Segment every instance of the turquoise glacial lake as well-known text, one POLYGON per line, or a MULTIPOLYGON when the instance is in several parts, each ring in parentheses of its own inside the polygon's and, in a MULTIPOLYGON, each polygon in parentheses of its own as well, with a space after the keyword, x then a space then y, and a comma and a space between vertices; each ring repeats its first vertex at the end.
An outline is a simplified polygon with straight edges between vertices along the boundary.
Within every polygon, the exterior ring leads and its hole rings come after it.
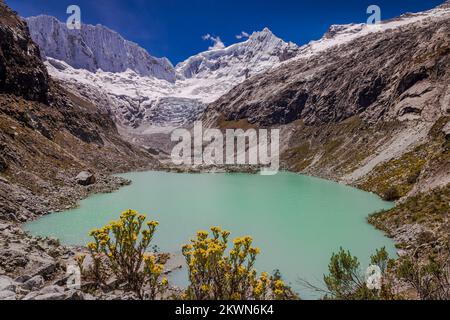
MULTIPOLYGON (((272 176, 241 174, 182 174, 159 172, 141 172, 118 175, 133 181, 132 185, 111 194, 99 194, 82 201, 78 208, 64 212, 51 214, 24 226, 24 229, 35 235, 59 238, 64 245, 85 245, 89 240, 88 232, 118 218, 121 212, 127 209, 137 210, 160 223, 154 242, 163 252, 180 253, 181 246, 194 236, 197 230, 207 230, 211 226, 220 226, 232 232, 231 237, 250 235, 254 238, 254 245, 262 249, 257 264, 258 271, 271 271, 279 269, 287 282, 304 298, 314 298, 314 294, 299 285, 298 279, 302 278, 319 285, 327 268, 331 255, 341 247, 349 250, 358 257, 364 270, 368 267, 369 257, 377 248, 386 247, 394 258, 396 251, 392 241, 365 221, 369 214, 385 209, 392 208, 393 204, 382 200, 375 195, 329 181, 285 172, 272 176)), ((172 277, 171 282, 181 286, 186 285, 186 272, 182 270, 172 277)))

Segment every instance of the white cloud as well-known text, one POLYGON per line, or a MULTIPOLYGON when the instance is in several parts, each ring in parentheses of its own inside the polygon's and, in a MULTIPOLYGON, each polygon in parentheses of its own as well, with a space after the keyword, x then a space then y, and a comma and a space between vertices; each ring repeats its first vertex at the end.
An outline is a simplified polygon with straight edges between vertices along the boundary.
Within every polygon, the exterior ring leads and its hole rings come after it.
POLYGON ((250 34, 246 33, 248 32, 242 31, 241 33, 235 36, 237 40, 245 39, 250 37, 250 34))
POLYGON ((206 41, 210 40, 211 41, 213 42, 213 46, 211 46, 210 45, 209 50, 214 50, 221 49, 225 48, 225 44, 224 44, 219 36, 216 37, 209 34, 205 34, 207 35, 202 36, 202 39, 206 41))

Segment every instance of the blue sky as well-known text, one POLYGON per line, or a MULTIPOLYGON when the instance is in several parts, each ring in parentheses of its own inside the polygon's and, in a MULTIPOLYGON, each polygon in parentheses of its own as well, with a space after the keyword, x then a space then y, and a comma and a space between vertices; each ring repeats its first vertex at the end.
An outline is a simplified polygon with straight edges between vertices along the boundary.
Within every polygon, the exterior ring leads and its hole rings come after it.
POLYGON ((202 39, 202 35, 209 34, 220 37, 225 44, 229 45, 238 41, 235 36, 243 31, 248 33, 268 27, 278 36, 301 45, 320 38, 330 25, 357 22, 365 22, 367 18, 366 10, 369 5, 375 4, 381 7, 383 20, 391 18, 407 12, 415 12, 433 8, 445 0, 350 0, 340 1, 318 0, 178 0, 43 0, 5 0, 11 7, 24 17, 41 14, 48 14, 56 17, 63 21, 67 19, 66 10, 69 5, 76 4, 82 8, 82 23, 95 24, 99 23, 119 32, 127 39, 137 42, 155 56, 166 56, 175 64, 194 54, 208 49, 211 43, 202 39))

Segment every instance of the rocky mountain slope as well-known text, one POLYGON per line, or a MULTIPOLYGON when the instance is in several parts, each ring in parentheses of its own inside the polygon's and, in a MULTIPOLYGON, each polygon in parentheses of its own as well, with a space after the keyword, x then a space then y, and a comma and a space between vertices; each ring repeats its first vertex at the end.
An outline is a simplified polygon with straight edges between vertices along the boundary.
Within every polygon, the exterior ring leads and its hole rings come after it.
POLYGON ((119 135, 117 127, 109 114, 98 109, 96 105, 66 90, 57 82, 51 80, 41 59, 39 49, 31 39, 26 23, 19 18, 1 0, 0 5, 0 197, 0 220, 26 221, 40 214, 73 205, 79 199, 93 192, 110 190, 122 185, 123 181, 106 177, 109 173, 151 166, 157 164, 155 160, 144 151, 124 141, 119 135), (97 175, 97 183, 88 187, 83 187, 76 182, 75 178, 82 170, 89 170, 97 175))
POLYGON ((305 56, 301 55, 277 68, 251 78, 208 106, 203 118, 211 126, 222 126, 245 121, 251 126, 285 128, 284 151, 288 167, 334 176, 350 182, 356 181, 374 169, 377 163, 384 162, 402 154, 411 147, 425 141, 434 125, 436 134, 444 139, 443 130, 447 123, 445 119, 450 115, 450 90, 449 85, 450 45, 449 30, 450 10, 443 8, 424 13, 421 19, 404 17, 379 26, 379 31, 361 35, 355 39, 305 56), (380 149, 377 159, 370 161, 373 151, 380 149), (367 162, 363 169, 355 170, 359 162, 367 162), (366 149, 354 148, 359 144, 366 144, 366 149), (390 151, 383 157, 381 152, 383 148, 390 151), (350 155, 346 150, 350 147, 354 150, 350 155), (332 159, 325 158, 332 154, 332 159))
POLYGON ((450 7, 449 2, 437 8, 423 13, 405 15, 376 26, 351 25, 333 27, 323 39, 300 49, 298 56, 267 72, 253 77, 208 106, 202 119, 211 127, 232 128, 266 127, 282 129, 282 161, 286 169, 336 180, 375 192, 389 200, 415 201, 421 205, 416 216, 422 215, 422 221, 412 221, 421 225, 416 234, 406 211, 398 216, 392 213, 383 225, 392 235, 410 239, 410 247, 423 231, 433 234, 435 239, 448 239, 448 209, 437 210, 440 220, 426 214, 430 209, 425 202, 410 199, 427 199, 426 193, 433 189, 443 188, 438 194, 448 200, 450 179, 450 7))
MULTIPOLYGON (((56 239, 35 238, 25 233, 19 223, 30 220, 48 212, 74 206, 80 200, 95 192, 109 192, 129 182, 108 176, 113 172, 152 167, 158 164, 148 153, 122 140, 110 115, 98 109, 96 105, 65 90, 61 85, 50 78, 40 57, 39 49, 31 39, 26 24, 0 0, 0 300, 70 300, 93 299, 95 298, 67 285, 67 267, 74 264, 75 253, 80 250, 62 247, 56 239)), ((123 292, 118 295, 107 294, 103 299, 126 298, 123 292)))
MULTIPOLYGON (((294 56, 299 48, 294 44, 285 42, 277 37, 268 29, 253 33, 246 41, 221 49, 212 49, 189 58, 165 75, 139 72, 139 68, 129 67, 127 71, 116 67, 101 67, 90 62, 99 60, 111 64, 109 51, 104 48, 121 48, 116 42, 123 43, 124 39, 116 40, 111 45, 109 39, 121 37, 102 26, 83 25, 81 31, 68 31, 65 25, 48 16, 27 18, 33 40, 38 44, 47 60, 46 64, 50 74, 64 83, 68 88, 112 112, 118 122, 129 132, 136 128, 141 133, 148 131, 154 132, 156 127, 176 127, 190 124, 204 109, 206 104, 214 101, 235 86, 251 76, 262 72, 294 56), (85 52, 87 47, 91 57, 102 56, 102 59, 88 59, 77 52, 81 50, 85 52), (89 39, 93 39, 95 45, 90 44, 89 39)), ((140 61, 144 50, 140 47, 127 55, 132 60, 140 61)))

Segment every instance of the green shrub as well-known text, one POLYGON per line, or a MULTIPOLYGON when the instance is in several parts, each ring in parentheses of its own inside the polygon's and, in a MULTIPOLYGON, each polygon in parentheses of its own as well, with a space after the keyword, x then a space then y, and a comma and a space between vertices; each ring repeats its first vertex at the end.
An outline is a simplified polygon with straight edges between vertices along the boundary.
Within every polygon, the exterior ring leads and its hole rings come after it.
POLYGON ((361 271, 359 262, 357 258, 351 255, 350 251, 345 251, 341 248, 338 253, 333 254, 329 266, 329 274, 324 276, 324 282, 327 288, 324 299, 345 300, 390 300, 396 298, 391 287, 391 280, 389 276, 390 269, 393 265, 393 260, 390 260, 387 252, 385 248, 376 251, 375 255, 371 256, 371 264, 379 267, 382 273, 381 287, 377 289, 369 289, 364 272, 361 271))
POLYGON ((417 293, 419 299, 424 300, 450 300, 450 257, 447 252, 447 257, 441 257, 437 258, 432 256, 428 257, 428 261, 424 263, 415 255, 402 258, 397 271, 397 276, 402 280, 410 285, 417 293))
POLYGON ((383 199, 386 201, 396 201, 400 199, 401 197, 401 196, 397 188, 395 187, 391 187, 385 191, 383 195, 383 199))

